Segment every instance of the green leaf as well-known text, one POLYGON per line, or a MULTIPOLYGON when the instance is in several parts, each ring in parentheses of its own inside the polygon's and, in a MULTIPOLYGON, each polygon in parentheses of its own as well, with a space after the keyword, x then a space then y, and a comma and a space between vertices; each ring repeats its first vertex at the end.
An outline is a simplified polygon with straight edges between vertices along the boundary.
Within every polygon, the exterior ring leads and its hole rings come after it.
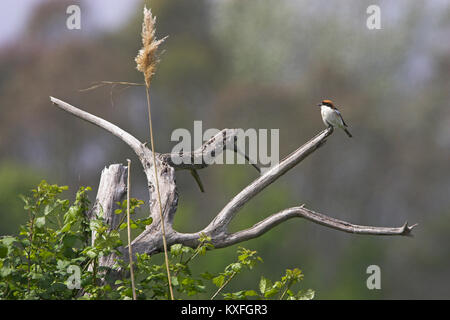
POLYGON ((248 290, 246 291, 245 291, 244 295, 247 296, 256 296, 259 294, 254 290, 248 290))
POLYGON ((172 283, 174 286, 178 286, 179 284, 178 277, 172 276, 171 279, 172 279, 172 283))
POLYGON ((311 300, 313 299, 315 295, 315 291, 308 289, 305 293, 301 292, 300 291, 297 295, 297 299, 300 300, 311 300))
POLYGON ((240 272, 242 268, 242 264, 240 263, 234 263, 230 265, 231 269, 236 272, 240 272))
POLYGON ((0 258, 5 258, 7 256, 8 252, 8 247, 4 246, 5 245, 0 245, 0 258))
POLYGON ((68 223, 64 224, 62 228, 61 228, 59 232, 61 233, 65 233, 69 231, 71 227, 71 223, 68 223))
POLYGON ((57 269, 62 270, 64 270, 65 271, 70 264, 70 262, 68 261, 62 260, 58 260, 57 263, 57 269))
POLYGON ((212 281, 217 287, 221 287, 223 284, 225 280, 225 279, 224 275, 220 275, 212 279, 212 281))
POLYGON ((29 199, 23 195, 21 194, 20 193, 19 197, 25 204, 25 210, 29 209, 29 199))
POLYGON ((1 238, 1 241, 5 246, 10 247, 11 247, 12 244, 18 240, 14 237, 8 236, 1 238))
POLYGON ((191 248, 186 246, 182 246, 181 251, 183 252, 181 253, 187 254, 195 252, 193 251, 195 250, 191 248))
POLYGON ((278 281, 276 281, 273 285, 272 287, 276 289, 280 289, 284 286, 284 282, 278 281))
POLYGON ((268 279, 267 279, 263 277, 262 276, 259 284, 259 289, 261 293, 262 294, 264 295, 268 287, 268 279))
POLYGON ((172 255, 177 256, 182 253, 182 246, 183 248, 182 244, 175 244, 171 246, 170 251, 172 255))
POLYGON ((94 220, 90 220, 89 224, 90 228, 90 230, 94 231, 98 231, 102 226, 102 225, 101 221, 97 219, 92 219, 94 220))
POLYGON ((246 259, 250 256, 246 253, 245 253, 241 255, 239 255, 238 259, 241 261, 247 260, 246 259))
POLYGON ((13 268, 2 267, 1 269, 0 267, 0 277, 6 277, 13 273, 13 268))
POLYGON ((265 292, 264 297, 269 298, 273 296, 279 292, 279 289, 273 287, 271 288, 265 292))
POLYGON ((45 225, 46 221, 45 216, 44 217, 40 217, 36 219, 35 223, 36 227, 41 228, 45 225))
POLYGON ((205 272, 199 275, 204 279, 209 280, 212 280, 214 277, 214 275, 206 271, 207 272, 205 272))
POLYGON ((127 227, 127 223, 123 223, 119 226, 119 230, 122 230, 126 228, 127 227))
POLYGON ((55 209, 59 206, 59 203, 55 202, 56 203, 49 204, 45 206, 44 211, 44 215, 46 216, 53 213, 54 211, 55 213, 55 209))
POLYGON ((97 255, 97 254, 94 250, 90 249, 92 250, 88 250, 86 253, 87 256, 92 259, 98 256, 97 255))
POLYGON ((64 216, 64 221, 65 223, 75 221, 77 218, 78 214, 80 210, 81 209, 77 206, 71 206, 64 216))
POLYGON ((142 219, 140 222, 146 226, 151 224, 153 221, 154 220, 150 217, 146 219, 142 219))
POLYGON ((77 241, 78 239, 78 237, 77 236, 68 234, 64 236, 63 241, 64 246, 69 247, 73 247, 77 241))

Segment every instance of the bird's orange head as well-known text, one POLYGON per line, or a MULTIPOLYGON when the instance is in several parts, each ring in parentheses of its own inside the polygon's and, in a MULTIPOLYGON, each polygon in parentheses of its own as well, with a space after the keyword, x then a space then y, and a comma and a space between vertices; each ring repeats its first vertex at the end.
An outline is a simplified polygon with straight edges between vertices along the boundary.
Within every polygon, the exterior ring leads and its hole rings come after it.
POLYGON ((335 107, 332 101, 327 99, 324 100, 323 99, 320 105, 325 105, 333 109, 335 108, 335 107))

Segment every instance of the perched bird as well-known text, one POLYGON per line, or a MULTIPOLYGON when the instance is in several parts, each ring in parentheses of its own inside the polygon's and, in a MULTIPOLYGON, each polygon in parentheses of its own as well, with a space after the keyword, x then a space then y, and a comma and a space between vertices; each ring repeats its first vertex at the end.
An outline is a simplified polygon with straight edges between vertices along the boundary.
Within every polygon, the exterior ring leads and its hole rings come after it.
POLYGON ((321 108, 321 113, 322 119, 325 125, 327 126, 338 127, 344 130, 346 134, 350 137, 352 137, 351 133, 348 131, 347 127, 348 127, 338 109, 336 108, 331 100, 323 100, 322 102, 317 105, 321 108))

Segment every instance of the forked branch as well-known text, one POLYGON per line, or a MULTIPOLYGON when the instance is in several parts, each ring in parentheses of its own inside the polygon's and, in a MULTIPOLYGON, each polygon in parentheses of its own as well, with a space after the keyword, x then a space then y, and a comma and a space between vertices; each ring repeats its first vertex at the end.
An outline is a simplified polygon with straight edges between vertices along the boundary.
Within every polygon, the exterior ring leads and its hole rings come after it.
MULTIPOLYGON (((205 168, 211 163, 204 159, 210 159, 227 149, 239 152, 236 147, 236 129, 224 129, 196 150, 174 154, 165 154, 155 153, 156 164, 154 163, 152 152, 136 138, 127 132, 103 119, 81 110, 61 100, 51 97, 51 101, 60 108, 84 120, 99 126, 124 141, 138 156, 143 166, 148 182, 150 202, 150 214, 154 222, 132 242, 133 252, 153 254, 163 251, 163 244, 160 232, 157 232, 161 221, 157 213, 155 191, 155 175, 153 165, 158 166, 158 178, 160 183, 163 215, 166 226, 166 236, 168 246, 177 243, 193 247, 197 246, 200 234, 204 233, 211 237, 213 245, 218 248, 225 247, 260 236, 281 223, 292 218, 303 218, 315 223, 344 232, 359 234, 374 235, 409 236, 416 225, 408 226, 407 222, 402 227, 378 227, 357 225, 330 217, 313 211, 302 206, 289 208, 270 216, 247 229, 232 233, 228 233, 228 226, 241 208, 255 196, 323 145, 328 137, 334 132, 332 127, 327 128, 261 175, 235 196, 217 215, 205 228, 195 233, 180 233, 173 229, 173 219, 177 209, 178 199, 174 173, 176 169, 184 169, 193 170, 205 168)), ((110 188, 106 190, 100 188, 99 192, 105 198, 104 192, 123 194, 123 189, 118 192, 110 188)), ((127 261, 126 248, 122 248, 123 259, 127 261)), ((109 212, 104 216, 112 216, 109 212)), ((257 168, 256 163, 251 163, 257 168)), ((107 260, 112 263, 113 259, 107 260)))
POLYGON ((411 235, 411 230, 418 225, 416 224, 408 226, 407 221, 402 227, 392 228, 365 226, 352 224, 342 220, 336 219, 300 206, 301 207, 292 207, 272 215, 256 224, 250 228, 227 235, 224 239, 224 245, 228 246, 258 237, 265 233, 279 224, 287 220, 294 218, 304 218, 318 224, 341 231, 358 234, 373 235, 402 235, 407 236, 411 235))
POLYGON ((238 211, 245 204, 256 195, 303 160, 309 155, 316 150, 326 142, 326 138, 333 133, 333 127, 328 127, 309 141, 286 157, 279 163, 271 168, 240 192, 221 210, 208 227, 208 229, 225 229, 238 211))

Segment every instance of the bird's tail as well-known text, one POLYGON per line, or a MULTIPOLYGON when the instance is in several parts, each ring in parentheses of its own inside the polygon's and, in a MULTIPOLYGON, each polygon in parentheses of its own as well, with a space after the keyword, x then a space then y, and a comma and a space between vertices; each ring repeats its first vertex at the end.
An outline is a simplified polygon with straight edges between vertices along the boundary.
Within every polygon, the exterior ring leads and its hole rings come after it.
POLYGON ((348 130, 347 128, 343 128, 345 132, 348 136, 349 137, 350 137, 351 139, 352 135, 348 130))

